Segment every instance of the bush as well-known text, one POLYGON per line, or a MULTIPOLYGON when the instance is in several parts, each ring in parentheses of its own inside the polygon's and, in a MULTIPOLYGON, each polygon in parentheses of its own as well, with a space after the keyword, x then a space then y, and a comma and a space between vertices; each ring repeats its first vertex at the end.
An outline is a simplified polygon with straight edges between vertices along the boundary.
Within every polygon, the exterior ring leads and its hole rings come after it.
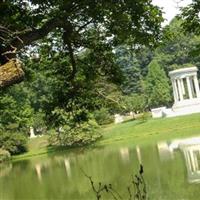
POLYGON ((146 122, 150 117, 151 116, 150 113, 146 112, 145 112, 141 114, 136 118, 142 122, 146 122))
POLYGON ((109 124, 115 121, 114 120, 114 119, 112 115, 110 115, 110 114, 106 108, 101 108, 100 110, 96 110, 94 113, 94 117, 98 124, 101 125, 109 124))
POLYGON ((26 147, 27 139, 24 135, 20 133, 4 132, 0 132, 0 148, 4 150, 6 150, 12 155, 19 154, 27 151, 27 145, 26 147))
POLYGON ((49 142, 51 145, 60 146, 67 146, 71 147, 76 146, 81 146, 89 144, 96 141, 97 139, 101 137, 101 135, 99 131, 99 127, 97 123, 93 120, 88 120, 90 121, 86 122, 80 124, 73 128, 72 128, 69 126, 65 126, 59 131, 58 132, 54 131, 50 134, 49 142))
POLYGON ((45 133, 47 128, 45 122, 44 117, 45 119, 45 114, 40 111, 38 112, 35 114, 34 113, 33 121, 33 125, 32 123, 34 130, 35 128, 36 134, 43 134, 45 133))
POLYGON ((136 113, 138 112, 142 112, 146 109, 145 104, 145 99, 144 95, 140 94, 142 95, 138 94, 133 94, 129 96, 124 96, 123 100, 124 102, 124 107, 126 108, 125 111, 128 112, 132 111, 136 113))
POLYGON ((5 162, 3 161, 8 161, 10 158, 11 157, 10 153, 6 150, 0 149, 0 163, 5 162))

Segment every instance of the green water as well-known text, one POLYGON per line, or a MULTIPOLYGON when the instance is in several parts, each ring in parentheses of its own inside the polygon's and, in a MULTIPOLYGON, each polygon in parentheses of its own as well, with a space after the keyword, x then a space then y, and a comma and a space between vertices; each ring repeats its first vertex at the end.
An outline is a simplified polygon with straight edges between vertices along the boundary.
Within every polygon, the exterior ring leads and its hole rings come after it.
MULTIPOLYGON (((131 179, 131 175, 138 172, 139 165, 140 161, 144 167, 144 177, 146 182, 149 199, 156 200, 196 200, 200 199, 200 145, 198 142, 200 138, 195 138, 191 141, 171 141, 154 144, 147 146, 118 146, 111 146, 87 150, 76 149, 70 152, 60 153, 59 154, 33 158, 29 160, 16 162, 5 164, 0 166, 0 199, 7 199, 12 200, 16 199, 23 200, 36 199, 34 200, 45 199, 70 199, 68 200, 78 199, 82 200, 87 199, 96 199, 87 176, 86 178, 82 171, 83 169, 87 175, 92 176, 95 183, 101 182, 106 184, 111 183, 116 190, 126 199, 127 195, 127 188, 131 179)), ((106 194, 103 199, 112 199, 106 194)))

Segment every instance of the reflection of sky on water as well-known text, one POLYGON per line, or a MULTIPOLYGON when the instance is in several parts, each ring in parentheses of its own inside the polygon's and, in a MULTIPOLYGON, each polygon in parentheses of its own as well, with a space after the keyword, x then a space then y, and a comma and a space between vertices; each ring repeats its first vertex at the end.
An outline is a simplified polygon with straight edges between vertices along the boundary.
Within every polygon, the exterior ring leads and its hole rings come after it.
POLYGON ((175 140, 168 142, 159 142, 157 145, 160 158, 161 161, 163 161, 174 158, 174 154, 176 150, 180 150, 183 153, 187 170, 188 177, 188 181, 191 183, 200 183, 200 137, 195 137, 191 138, 175 140))

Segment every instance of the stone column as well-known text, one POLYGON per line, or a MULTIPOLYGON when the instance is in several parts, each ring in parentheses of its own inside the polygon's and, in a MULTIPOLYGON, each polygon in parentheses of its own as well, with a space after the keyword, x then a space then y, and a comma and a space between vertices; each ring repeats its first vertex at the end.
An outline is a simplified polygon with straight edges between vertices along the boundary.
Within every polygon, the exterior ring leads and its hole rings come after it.
POLYGON ((194 82, 196 94, 197 98, 200 98, 200 93, 199 84, 197 79, 197 75, 195 75, 194 78, 194 82))
POLYGON ((185 95, 185 89, 184 85, 183 78, 180 79, 181 82, 182 94, 185 95))
POLYGON ((179 98, 181 98, 178 100, 183 101, 183 97, 181 84, 181 80, 179 79, 177 79, 178 85, 179 98))
POLYGON ((186 77, 187 85, 188 92, 189 96, 189 99, 192 99, 193 98, 192 93, 190 81, 190 77, 186 77))
POLYGON ((195 93, 194 84, 193 78, 194 77, 190 76, 190 80, 189 78, 191 87, 193 97, 195 97, 195 93))
POLYGON ((174 101, 177 102, 178 100, 178 93, 177 88, 176 79, 171 79, 172 83, 173 93, 174 97, 174 101))

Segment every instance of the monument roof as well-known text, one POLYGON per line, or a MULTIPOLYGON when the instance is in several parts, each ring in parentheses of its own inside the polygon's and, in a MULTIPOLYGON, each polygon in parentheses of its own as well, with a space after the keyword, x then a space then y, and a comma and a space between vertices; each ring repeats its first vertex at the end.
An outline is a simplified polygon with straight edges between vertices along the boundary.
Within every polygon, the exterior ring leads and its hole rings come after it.
POLYGON ((183 68, 171 71, 169 73, 170 76, 178 75, 187 74, 189 75, 191 73, 197 72, 198 70, 196 66, 191 67, 183 68))

